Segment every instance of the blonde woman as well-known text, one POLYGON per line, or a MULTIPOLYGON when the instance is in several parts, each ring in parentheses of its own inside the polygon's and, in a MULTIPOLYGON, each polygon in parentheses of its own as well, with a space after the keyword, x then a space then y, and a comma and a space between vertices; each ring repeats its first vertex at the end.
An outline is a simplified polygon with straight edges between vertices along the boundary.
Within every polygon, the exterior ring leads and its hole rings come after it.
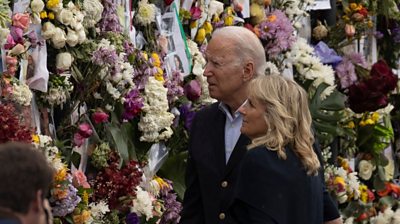
POLYGON ((266 224, 272 223, 287 224, 320 224, 324 222, 323 212, 324 188, 321 178, 322 172, 319 172, 321 166, 317 156, 313 149, 314 138, 311 129, 312 119, 308 107, 307 93, 295 82, 278 75, 269 75, 254 79, 250 82, 248 90, 249 94, 247 103, 239 109, 243 117, 241 132, 251 139, 251 143, 248 147, 249 150, 243 161, 239 177, 237 195, 232 209, 232 213, 237 222, 249 224, 255 223, 266 224))

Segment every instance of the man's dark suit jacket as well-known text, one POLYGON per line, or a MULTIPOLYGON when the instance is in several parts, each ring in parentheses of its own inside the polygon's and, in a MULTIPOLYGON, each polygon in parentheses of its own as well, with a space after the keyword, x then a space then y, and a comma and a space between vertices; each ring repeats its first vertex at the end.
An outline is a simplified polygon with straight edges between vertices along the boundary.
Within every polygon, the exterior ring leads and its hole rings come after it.
MULTIPOLYGON (((226 116, 218 107, 219 103, 215 103, 199 111, 193 121, 191 131, 188 150, 189 154, 186 175, 186 190, 183 203, 183 209, 181 213, 181 224, 215 224, 232 223, 228 210, 234 199, 241 162, 247 150, 246 147, 251 141, 245 136, 241 135, 233 151, 227 165, 225 158, 225 126, 226 116)), ((338 210, 326 192, 324 195, 324 220, 330 220, 339 217, 338 210)))
POLYGON ((301 161, 291 148, 287 147, 286 152, 287 158, 284 160, 279 158, 277 152, 269 150, 262 145, 253 149, 249 150, 243 160, 241 169, 238 180, 238 190, 236 195, 236 199, 231 209, 232 215, 240 224, 319 224, 323 223, 323 199, 324 189, 321 180, 321 173, 317 176, 307 174, 301 161))

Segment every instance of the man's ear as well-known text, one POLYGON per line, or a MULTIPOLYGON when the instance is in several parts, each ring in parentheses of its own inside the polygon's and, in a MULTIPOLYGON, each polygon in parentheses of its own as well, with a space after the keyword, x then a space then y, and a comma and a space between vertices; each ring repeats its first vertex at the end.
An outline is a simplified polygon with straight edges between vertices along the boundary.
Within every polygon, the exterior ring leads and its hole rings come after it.
POLYGON ((243 76, 243 81, 248 82, 246 81, 250 81, 254 76, 255 70, 254 62, 250 61, 249 61, 244 65, 243 76))
POLYGON ((30 210, 31 209, 36 212, 41 212, 43 209, 43 195, 42 197, 43 193, 42 190, 38 190, 35 195, 35 197, 33 201, 31 202, 31 206, 30 210))

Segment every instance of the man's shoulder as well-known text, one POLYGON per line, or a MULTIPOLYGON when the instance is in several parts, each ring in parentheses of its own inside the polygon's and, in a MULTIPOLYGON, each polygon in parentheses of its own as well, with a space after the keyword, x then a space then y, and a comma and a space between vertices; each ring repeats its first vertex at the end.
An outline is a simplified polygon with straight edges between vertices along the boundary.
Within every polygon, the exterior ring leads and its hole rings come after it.
POLYGON ((196 116, 199 118, 205 118, 210 117, 214 115, 219 112, 220 112, 219 106, 219 102, 217 102, 212 104, 211 104, 204 107, 196 113, 196 116))

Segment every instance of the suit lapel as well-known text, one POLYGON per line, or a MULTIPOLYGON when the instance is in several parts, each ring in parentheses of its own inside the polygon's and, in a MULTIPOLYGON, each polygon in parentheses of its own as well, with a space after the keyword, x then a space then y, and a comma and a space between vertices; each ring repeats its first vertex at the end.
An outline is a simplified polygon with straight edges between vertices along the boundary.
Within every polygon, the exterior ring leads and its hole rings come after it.
POLYGON ((239 138, 231 155, 224 173, 224 177, 230 173, 234 167, 238 166, 237 165, 244 156, 247 150, 246 147, 250 142, 249 138, 242 134, 241 134, 239 138))

